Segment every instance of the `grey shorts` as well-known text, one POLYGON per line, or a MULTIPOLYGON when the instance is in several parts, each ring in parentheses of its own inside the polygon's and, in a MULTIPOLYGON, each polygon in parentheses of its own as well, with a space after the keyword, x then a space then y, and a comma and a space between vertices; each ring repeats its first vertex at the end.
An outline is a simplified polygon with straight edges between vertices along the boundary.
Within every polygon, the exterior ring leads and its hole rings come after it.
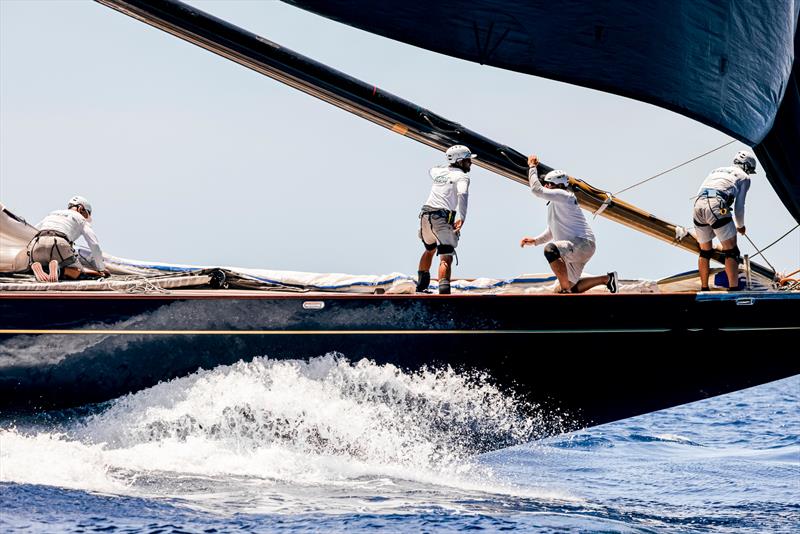
POLYGON ((552 242, 558 249, 562 259, 564 260, 567 267, 569 281, 573 285, 579 281, 584 268, 595 252, 596 247, 594 241, 586 239, 577 239, 573 241, 564 240, 552 242))
POLYGON ((736 227, 729 212, 724 215, 721 211, 720 200, 715 197, 699 197, 695 202, 693 212, 693 218, 695 223, 696 237, 698 242, 703 243, 711 242, 715 235, 721 241, 733 239, 736 235, 736 227), (717 221, 728 219, 727 223, 717 228, 712 227, 717 221), (699 227, 698 223, 705 225, 699 227))
POLYGON ((455 231, 453 224, 448 222, 446 218, 441 216, 434 212, 430 213, 423 211, 420 215, 420 228, 418 235, 427 249, 432 250, 435 245, 439 254, 450 254, 454 251, 458 244, 459 238, 459 232, 455 231))
POLYGON ((55 260, 59 262, 59 267, 63 269, 71 267, 80 269, 81 266, 77 256, 72 246, 66 239, 56 236, 45 235, 34 238, 29 245, 29 250, 31 262, 39 262, 44 266, 48 265, 51 260, 55 260))

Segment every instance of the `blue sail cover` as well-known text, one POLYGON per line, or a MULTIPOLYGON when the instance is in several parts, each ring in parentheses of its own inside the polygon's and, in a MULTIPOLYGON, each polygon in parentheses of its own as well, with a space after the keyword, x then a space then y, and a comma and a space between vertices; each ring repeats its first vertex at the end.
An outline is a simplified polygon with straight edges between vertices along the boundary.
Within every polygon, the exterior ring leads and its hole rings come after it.
POLYGON ((619 0, 614 2, 534 0, 442 0, 431 2, 399 0, 283 0, 288 3, 369 32, 462 59, 588 87, 640 100, 681 113, 726 133, 754 147, 770 181, 793 217, 800 222, 800 78, 795 60, 800 49, 797 31, 800 0, 683 0, 650 2, 619 0))

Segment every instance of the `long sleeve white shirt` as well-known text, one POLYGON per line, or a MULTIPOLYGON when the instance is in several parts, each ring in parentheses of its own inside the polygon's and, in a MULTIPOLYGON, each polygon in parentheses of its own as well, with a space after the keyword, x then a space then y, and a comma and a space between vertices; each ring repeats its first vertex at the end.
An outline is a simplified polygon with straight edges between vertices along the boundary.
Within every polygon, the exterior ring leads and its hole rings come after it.
POLYGON ((433 181, 432 189, 425 205, 438 209, 444 209, 457 212, 456 218, 465 221, 468 207, 468 193, 470 182, 468 175, 458 168, 447 166, 438 166, 430 169, 430 175, 433 181))
POLYGON ((562 189, 547 189, 539 181, 537 168, 532 166, 529 170, 529 183, 532 193, 539 198, 548 201, 547 226, 543 233, 535 237, 537 244, 553 240, 558 241, 564 240, 573 241, 577 239, 584 239, 595 241, 595 237, 583 213, 573 192, 562 189))
POLYGON ((63 209, 54 211, 44 218, 36 227, 39 230, 51 230, 60 232, 66 235, 68 240, 73 243, 81 236, 83 236, 91 252, 91 259, 97 269, 101 271, 105 269, 102 251, 96 236, 88 220, 74 210, 63 209))
POLYGON ((745 200, 751 184, 750 176, 737 166, 730 166, 716 169, 712 171, 701 185, 698 195, 705 189, 713 189, 723 193, 733 201, 734 218, 736 222, 736 226, 740 228, 745 226, 745 200))

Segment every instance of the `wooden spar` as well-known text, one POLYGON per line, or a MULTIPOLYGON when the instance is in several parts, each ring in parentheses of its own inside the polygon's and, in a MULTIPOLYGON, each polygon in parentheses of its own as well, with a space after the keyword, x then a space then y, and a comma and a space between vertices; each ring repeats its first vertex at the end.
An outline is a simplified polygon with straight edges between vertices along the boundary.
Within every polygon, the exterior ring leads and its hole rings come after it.
MULTIPOLYGON (((455 144, 468 145, 479 157, 475 164, 527 186, 527 157, 521 153, 383 90, 354 78, 177 0, 95 0, 100 3, 228 59, 409 138, 442 151, 455 144)), ((581 208, 595 212, 607 202, 607 207, 598 215, 697 254, 700 246, 691 234, 680 240, 675 239, 677 226, 644 211, 582 181, 571 178, 581 208)), ((751 261, 751 270, 770 278, 776 276, 772 270, 751 261)), ((554 168, 539 163, 540 174, 548 172, 554 168)), ((716 252, 714 259, 724 264, 721 253, 716 252)))

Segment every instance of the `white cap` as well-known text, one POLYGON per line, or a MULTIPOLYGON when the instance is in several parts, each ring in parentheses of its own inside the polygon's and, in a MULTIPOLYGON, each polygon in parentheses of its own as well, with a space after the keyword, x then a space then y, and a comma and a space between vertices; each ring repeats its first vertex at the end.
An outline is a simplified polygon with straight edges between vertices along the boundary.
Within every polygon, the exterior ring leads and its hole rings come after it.
POLYGON ((567 185, 569 181, 568 175, 562 170, 552 170, 543 177, 543 181, 554 184, 558 184, 567 185))
POLYGON ((447 149, 446 153, 446 157, 449 164, 454 164, 464 159, 474 159, 478 156, 472 154, 469 148, 463 145, 454 145, 447 149))
POLYGON ((734 158, 733 163, 739 166, 748 174, 756 174, 756 161, 755 156, 751 152, 742 150, 737 153, 734 158))
POLYGON ((71 198, 68 202, 68 208, 76 206, 82 206, 90 216, 92 212, 92 207, 88 200, 81 196, 76 195, 71 198))

